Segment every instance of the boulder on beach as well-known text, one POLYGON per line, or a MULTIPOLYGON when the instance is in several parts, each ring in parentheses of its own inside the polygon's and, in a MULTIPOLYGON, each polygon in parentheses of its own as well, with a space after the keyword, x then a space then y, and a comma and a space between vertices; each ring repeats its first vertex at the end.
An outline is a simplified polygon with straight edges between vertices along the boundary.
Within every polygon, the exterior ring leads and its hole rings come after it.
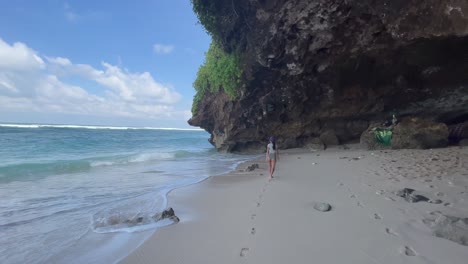
POLYGON ((319 138, 323 143, 325 146, 326 147, 334 145, 339 145, 339 140, 334 130, 329 129, 321 133, 319 138))
POLYGON ((422 195, 417 194, 413 193, 416 191, 414 189, 406 188, 403 189, 398 191, 394 194, 396 195, 403 198, 408 202, 412 203, 416 203, 421 201, 425 202, 429 202, 430 200, 430 199, 422 195))
POLYGON ((391 145, 393 149, 424 149, 446 147, 448 144, 449 129, 444 123, 439 123, 426 119, 415 117, 411 118, 405 118, 393 128, 393 133, 391 145))
POLYGON ((332 207, 331 206, 330 204, 326 203, 315 203, 313 206, 314 209, 318 211, 325 212, 330 211, 332 207))
POLYGON ((304 142, 304 146, 309 149, 313 151, 319 150, 323 150, 325 149, 325 145, 320 138, 316 137, 317 138, 312 138, 304 142))

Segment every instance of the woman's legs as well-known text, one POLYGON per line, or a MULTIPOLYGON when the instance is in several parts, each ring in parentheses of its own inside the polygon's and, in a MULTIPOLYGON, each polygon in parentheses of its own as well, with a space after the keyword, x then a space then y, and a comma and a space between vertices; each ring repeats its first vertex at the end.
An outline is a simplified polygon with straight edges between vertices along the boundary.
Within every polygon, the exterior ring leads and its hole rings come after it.
POLYGON ((269 167, 270 179, 274 178, 273 177, 273 172, 274 174, 276 161, 275 159, 270 159, 269 162, 269 167))
POLYGON ((268 162, 269 164, 269 173, 271 179, 272 176, 272 161, 270 158, 268 162))
POLYGON ((275 159, 271 159, 270 164, 271 162, 271 168, 270 177, 273 178, 273 174, 275 170, 276 161, 275 159))

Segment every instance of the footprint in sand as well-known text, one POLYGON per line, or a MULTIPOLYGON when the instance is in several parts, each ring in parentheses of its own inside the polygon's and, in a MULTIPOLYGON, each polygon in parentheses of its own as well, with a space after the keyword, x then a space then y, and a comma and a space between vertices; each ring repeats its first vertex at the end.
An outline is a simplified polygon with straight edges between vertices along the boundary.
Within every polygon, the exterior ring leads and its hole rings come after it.
POLYGON ((254 235, 256 232, 255 228, 252 228, 251 230, 251 234, 254 235))
POLYGON ((357 205, 357 206, 362 208, 365 206, 360 202, 358 200, 357 205))
POLYGON ((417 255, 415 251, 411 247, 405 246, 403 249, 403 253, 407 256, 415 256, 417 255))
POLYGON ((389 228, 385 228, 385 232, 390 235, 397 236, 398 236, 398 233, 397 233, 391 229, 389 228))
POLYGON ((374 219, 379 220, 383 219, 382 218, 382 216, 376 213, 374 213, 374 219))
POLYGON ((243 257, 245 257, 247 254, 249 250, 249 248, 242 248, 240 252, 240 256, 243 257))
POLYGON ((357 197, 353 194, 349 197, 351 198, 355 198, 357 197))
POLYGON ((257 203, 257 207, 260 207, 261 204, 258 202, 257 203))

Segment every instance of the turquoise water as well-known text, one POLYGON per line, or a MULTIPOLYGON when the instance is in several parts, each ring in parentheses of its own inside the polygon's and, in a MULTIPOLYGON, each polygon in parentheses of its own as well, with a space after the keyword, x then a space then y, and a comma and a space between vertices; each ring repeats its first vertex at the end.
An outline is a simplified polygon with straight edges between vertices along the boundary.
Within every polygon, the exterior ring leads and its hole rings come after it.
MULTIPOLYGON (((221 174, 233 169, 239 163, 253 157, 228 154, 219 154, 207 141, 209 136, 205 131, 164 129, 79 126, 0 125, 0 230, 0 263, 46 263, 58 255, 70 252, 70 248, 85 244, 89 237, 96 238, 97 234, 136 233, 146 230, 153 230, 162 224, 154 221, 151 216, 163 210, 167 205, 166 195, 170 190, 198 182, 209 176, 221 174), (137 223, 128 220, 138 218, 143 219, 137 223)), ((99 257, 90 262, 101 263, 99 257)))

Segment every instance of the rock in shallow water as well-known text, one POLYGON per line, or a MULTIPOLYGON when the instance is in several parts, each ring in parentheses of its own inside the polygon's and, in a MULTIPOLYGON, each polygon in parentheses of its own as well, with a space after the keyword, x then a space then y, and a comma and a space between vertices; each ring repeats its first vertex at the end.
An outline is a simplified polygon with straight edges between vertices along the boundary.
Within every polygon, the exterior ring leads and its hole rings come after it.
POLYGON ((177 223, 178 222, 181 220, 176 216, 174 210, 171 208, 169 208, 165 210, 161 213, 159 213, 155 214, 152 218, 156 221, 159 221, 165 219, 169 219, 177 223))

